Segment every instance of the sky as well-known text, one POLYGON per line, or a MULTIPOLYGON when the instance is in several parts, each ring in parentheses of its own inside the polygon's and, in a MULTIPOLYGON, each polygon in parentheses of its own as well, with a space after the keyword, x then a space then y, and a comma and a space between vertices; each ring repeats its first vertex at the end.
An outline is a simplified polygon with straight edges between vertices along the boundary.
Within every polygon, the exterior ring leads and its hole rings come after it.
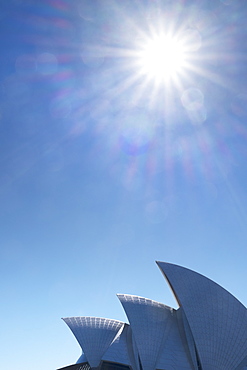
POLYGON ((154 261, 170 262, 195 270, 217 282, 232 293, 246 306, 247 302, 246 278, 247 242, 247 80, 247 23, 247 5, 245 0, 152 0, 9 0, 0 2, 0 268, 1 315, 0 356, 1 368, 11 367, 21 370, 57 369, 75 363, 80 355, 79 345, 61 318, 72 316, 96 316, 128 321, 115 294, 120 293, 133 294, 156 300, 176 308, 177 303, 154 261), (147 44, 162 34, 167 34, 184 43, 186 50, 186 61, 181 69, 169 77, 157 73, 157 66, 151 71, 144 68, 142 56, 147 44))

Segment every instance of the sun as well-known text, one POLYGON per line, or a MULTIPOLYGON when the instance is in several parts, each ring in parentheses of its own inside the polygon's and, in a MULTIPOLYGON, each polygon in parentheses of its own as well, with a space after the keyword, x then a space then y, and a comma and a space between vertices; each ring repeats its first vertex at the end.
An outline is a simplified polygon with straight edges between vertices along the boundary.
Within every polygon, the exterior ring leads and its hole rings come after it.
POLYGON ((166 80, 174 78, 183 71, 186 64, 186 49, 182 42, 177 39, 177 38, 165 35, 160 35, 146 41, 141 49, 139 53, 139 62, 140 70, 141 74, 147 75, 148 77, 157 79, 162 80, 166 80))

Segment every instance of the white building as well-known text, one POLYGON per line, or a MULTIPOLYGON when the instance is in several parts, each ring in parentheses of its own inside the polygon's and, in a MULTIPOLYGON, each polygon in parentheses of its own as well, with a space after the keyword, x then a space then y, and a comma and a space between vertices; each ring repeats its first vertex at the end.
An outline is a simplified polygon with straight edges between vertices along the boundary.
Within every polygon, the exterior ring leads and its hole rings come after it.
POLYGON ((64 367, 63 370, 88 370, 92 369, 105 370, 233 370, 247 370, 247 309, 233 296, 223 288, 211 280, 189 269, 169 263, 156 262, 167 280, 178 302, 179 308, 175 309, 158 302, 149 299, 131 295, 118 295, 129 321, 129 324, 120 321, 91 317, 73 317, 64 319, 76 338, 82 349, 82 354, 75 365, 64 367))

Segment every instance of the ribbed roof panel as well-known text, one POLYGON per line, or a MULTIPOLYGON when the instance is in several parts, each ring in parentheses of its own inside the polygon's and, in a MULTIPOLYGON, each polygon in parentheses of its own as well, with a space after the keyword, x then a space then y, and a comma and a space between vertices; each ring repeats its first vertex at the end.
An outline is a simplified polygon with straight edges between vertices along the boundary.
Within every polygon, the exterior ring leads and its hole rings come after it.
POLYGON ((91 367, 97 367, 101 361, 102 357, 118 333, 121 328, 123 327, 124 323, 119 321, 102 318, 92 317, 71 317, 69 318, 65 318, 63 319, 69 327, 75 336, 83 351, 91 367))

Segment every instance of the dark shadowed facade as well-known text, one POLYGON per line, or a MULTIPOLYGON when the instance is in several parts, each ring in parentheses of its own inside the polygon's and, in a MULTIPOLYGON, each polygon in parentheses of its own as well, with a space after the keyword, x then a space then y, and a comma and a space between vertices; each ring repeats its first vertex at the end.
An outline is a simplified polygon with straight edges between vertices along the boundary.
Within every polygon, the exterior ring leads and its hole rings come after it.
POLYGON ((223 288, 211 280, 195 272, 180 266, 162 262, 156 262, 167 280, 178 302, 179 308, 175 309, 158 302, 142 297, 122 294, 118 295, 129 321, 129 324, 122 322, 103 318, 87 317, 73 317, 64 319, 76 338, 81 347, 83 352, 76 364, 62 368, 65 370, 88 370, 92 369, 105 370, 241 370, 247 370, 247 310, 236 298, 223 288))

